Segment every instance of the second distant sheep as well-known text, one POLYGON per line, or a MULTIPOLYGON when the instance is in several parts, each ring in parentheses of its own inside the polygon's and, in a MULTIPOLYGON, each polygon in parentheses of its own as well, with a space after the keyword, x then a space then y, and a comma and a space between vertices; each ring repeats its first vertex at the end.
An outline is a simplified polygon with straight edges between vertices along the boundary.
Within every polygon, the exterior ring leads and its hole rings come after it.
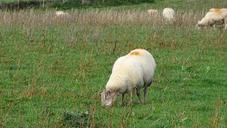
POLYGON ((166 21, 174 21, 175 17, 175 13, 174 9, 170 8, 164 8, 162 13, 163 17, 166 21))

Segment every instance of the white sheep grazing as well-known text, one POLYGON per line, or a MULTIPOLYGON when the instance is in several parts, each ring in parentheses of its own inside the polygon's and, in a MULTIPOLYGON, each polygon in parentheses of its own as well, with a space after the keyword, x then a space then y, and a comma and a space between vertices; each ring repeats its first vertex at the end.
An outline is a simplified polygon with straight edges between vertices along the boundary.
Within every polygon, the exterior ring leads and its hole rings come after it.
POLYGON ((69 13, 62 11, 56 11, 55 14, 55 16, 60 17, 68 17, 69 15, 69 13))
POLYGON ((142 103, 142 101, 140 97, 140 89, 144 88, 143 89, 144 93, 144 97, 143 102, 145 102, 145 100, 147 92, 147 88, 151 85, 156 66, 155 60, 154 59, 152 55, 147 51, 143 49, 136 49, 134 50, 133 50, 129 53, 128 54, 117 59, 114 64, 112 70, 112 72, 104 90, 101 94, 101 99, 102 105, 108 106, 112 106, 114 102, 116 99, 117 95, 122 95, 122 105, 124 102, 124 96, 126 93, 130 93, 130 102, 131 104, 132 100, 133 91, 136 91, 136 93, 139 99, 140 103, 142 103))
POLYGON ((211 8, 201 20, 199 21, 198 22, 196 26, 199 28, 207 26, 220 26, 223 27, 224 25, 226 30, 227 28, 227 9, 225 8, 211 8))
POLYGON ((157 15, 158 15, 158 10, 154 9, 150 9, 146 11, 148 12, 147 13, 152 16, 157 15))
POLYGON ((175 18, 175 11, 171 8, 164 8, 162 14, 164 19, 168 21, 173 21, 175 18))

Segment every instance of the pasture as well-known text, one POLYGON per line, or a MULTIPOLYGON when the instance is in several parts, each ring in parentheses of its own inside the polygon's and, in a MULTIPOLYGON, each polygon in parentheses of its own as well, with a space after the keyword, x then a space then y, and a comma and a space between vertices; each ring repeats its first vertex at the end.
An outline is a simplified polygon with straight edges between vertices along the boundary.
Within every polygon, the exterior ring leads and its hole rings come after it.
POLYGON ((32 127, 36 128, 45 127, 50 127, 59 128, 70 127, 63 121, 63 114, 66 112, 88 112, 89 116, 89 127, 104 128, 108 127, 151 128, 194 127, 205 128, 209 127, 216 128, 223 128, 227 126, 227 69, 226 65, 227 53, 227 32, 217 29, 205 29, 199 30, 195 28, 195 24, 202 16, 204 12, 196 13, 187 12, 178 14, 176 23, 166 24, 161 17, 151 18, 144 10, 116 10, 111 8, 102 10, 97 9, 79 10, 68 11, 72 17, 62 18, 54 17, 53 10, 25 10, 13 12, 0 11, 0 86, 0 127, 32 127), (99 94, 104 88, 110 74, 113 63, 118 57, 126 54, 131 50, 137 48, 142 48, 146 49, 152 53, 156 61, 157 65, 154 82, 148 90, 148 96, 146 104, 137 103, 138 99, 134 96, 134 104, 127 106, 120 106, 120 97, 112 108, 106 108, 101 106, 99 94))

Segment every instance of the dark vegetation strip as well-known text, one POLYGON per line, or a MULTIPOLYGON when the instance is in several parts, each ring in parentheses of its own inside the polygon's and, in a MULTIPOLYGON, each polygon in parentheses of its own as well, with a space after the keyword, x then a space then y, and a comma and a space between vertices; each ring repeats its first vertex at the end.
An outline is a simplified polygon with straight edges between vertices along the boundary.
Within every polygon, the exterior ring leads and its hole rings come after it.
POLYGON ((57 8, 61 9, 80 8, 85 8, 94 7, 98 8, 112 6, 128 5, 144 3, 154 3, 154 0, 101 0, 103 1, 97 0, 98 1, 90 0, 70 0, 63 2, 60 0, 43 0, 45 1, 39 0, 40 1, 35 0, 31 0, 29 1, 24 1, 4 2, 0 3, 0 9, 3 10, 18 10, 22 9, 39 8, 57 8))
POLYGON ((38 8, 42 6, 44 4, 40 1, 37 1, 34 0, 30 1, 24 1, 16 2, 18 1, 7 3, 9 2, 5 3, 0 3, 0 9, 3 10, 16 10, 25 9, 34 8, 38 8))

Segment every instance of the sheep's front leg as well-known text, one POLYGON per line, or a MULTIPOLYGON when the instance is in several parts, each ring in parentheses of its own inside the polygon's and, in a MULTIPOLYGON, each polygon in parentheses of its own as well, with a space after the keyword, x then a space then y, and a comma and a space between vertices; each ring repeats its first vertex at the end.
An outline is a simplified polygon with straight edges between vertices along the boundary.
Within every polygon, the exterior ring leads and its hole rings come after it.
POLYGON ((152 84, 152 79, 151 81, 146 84, 145 83, 144 90, 144 98, 143 103, 145 103, 146 99, 147 92, 147 88, 152 84))
POLYGON ((140 103, 142 103, 142 101, 140 97, 140 89, 136 88, 136 93, 140 103))
POLYGON ((128 93, 130 93, 129 105, 131 105, 133 101, 133 90, 132 90, 128 93))
POLYGON ((227 30, 227 17, 225 18, 224 19, 224 30, 227 30))

